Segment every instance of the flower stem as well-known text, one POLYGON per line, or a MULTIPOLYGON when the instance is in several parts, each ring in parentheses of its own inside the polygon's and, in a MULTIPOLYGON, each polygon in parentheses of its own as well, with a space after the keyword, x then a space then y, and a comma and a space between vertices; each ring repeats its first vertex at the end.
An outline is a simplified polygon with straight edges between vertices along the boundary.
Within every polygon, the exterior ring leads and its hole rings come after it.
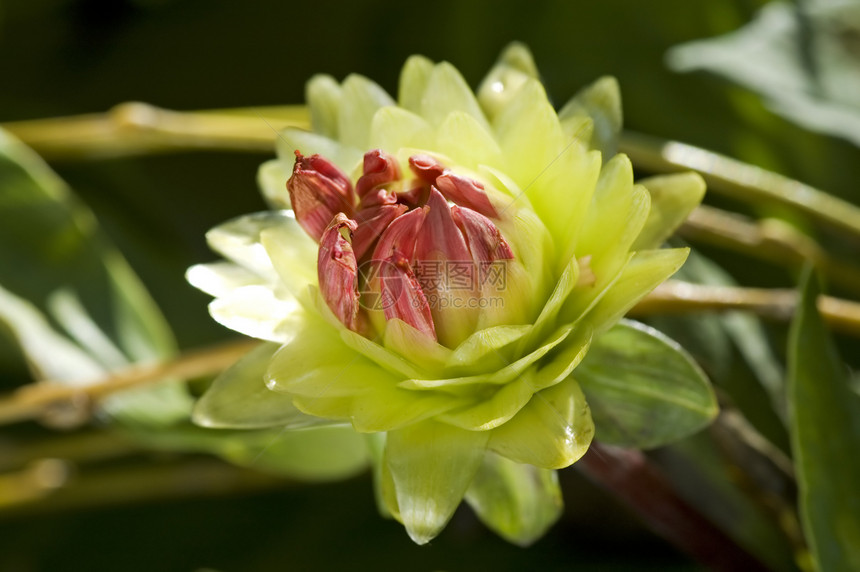
POLYGON ((611 493, 648 524, 649 528, 657 533, 710 569, 730 571, 737 570, 767 570, 765 566, 678 496, 669 482, 641 451, 623 449, 593 442, 586 454, 575 466, 597 485, 611 493))
POLYGON ((621 138, 619 149, 628 155, 634 164, 648 171, 663 172, 694 170, 702 174, 708 184, 709 189, 741 201, 757 203, 772 202, 792 207, 820 221, 844 229, 860 237, 860 208, 815 188, 767 170, 691 145, 626 131, 621 138))

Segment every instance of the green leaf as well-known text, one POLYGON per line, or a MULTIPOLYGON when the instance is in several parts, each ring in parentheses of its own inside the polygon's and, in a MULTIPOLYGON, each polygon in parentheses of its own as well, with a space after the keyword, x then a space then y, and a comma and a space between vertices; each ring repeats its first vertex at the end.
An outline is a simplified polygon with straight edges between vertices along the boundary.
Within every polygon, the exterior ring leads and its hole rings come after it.
POLYGON ((788 397, 792 447, 798 481, 800 512, 805 533, 818 568, 823 571, 860 569, 860 455, 860 398, 849 389, 847 372, 815 307, 820 290, 814 275, 808 270, 802 282, 801 302, 791 328, 788 352, 789 356, 788 397))
POLYGON ((842 137, 860 146, 860 69, 851 39, 860 29, 860 5, 853 1, 822 0, 802 3, 772 2, 766 5, 752 22, 743 28, 725 36, 692 42, 674 48, 668 55, 669 65, 678 71, 705 70, 719 74, 763 96, 773 110, 805 128, 842 137))
POLYGON ((505 539, 521 546, 527 546, 538 540, 561 515, 563 504, 556 471, 538 468, 531 465, 516 463, 494 453, 487 453, 465 496, 467 502, 485 524, 505 539))
MULTIPOLYGON (((53 310, 59 310, 58 320, 74 335, 80 335, 80 328, 88 330, 89 348, 104 373, 106 365, 119 366, 125 360, 131 362, 150 361, 168 358, 176 352, 170 329, 154 302, 121 255, 108 243, 92 214, 36 154, 5 132, 0 131, 0 241, 0 283, 17 297, 30 302, 28 325, 40 321, 48 327, 42 316, 51 298, 55 301, 53 310), (123 353, 119 357, 103 343, 94 342, 96 338, 107 340, 123 353), (56 292, 62 292, 58 307, 56 292)), ((104 402, 105 411, 126 422, 161 425, 170 424, 187 415, 192 403, 184 387, 175 383, 165 383, 114 395, 104 402)), ((53 379, 62 382, 81 378, 89 369, 55 371, 52 354, 59 334, 40 339, 19 332, 13 335, 20 340, 28 338, 28 345, 22 348, 33 366, 40 373, 54 372, 53 379)), ((81 349, 70 341, 67 347, 81 349)), ((15 330, 15 324, 5 320, 15 330)))
POLYGON ((452 516, 481 464, 484 455, 489 433, 482 431, 467 431, 433 421, 425 421, 388 433, 384 458, 396 496, 397 510, 392 510, 404 524, 409 535, 417 544, 425 544, 438 535, 452 516))
POLYGON ((660 446, 682 438, 697 431, 709 423, 719 411, 712 388, 704 373, 680 346, 657 331, 642 324, 630 321, 623 321, 595 340, 584 361, 575 371, 588 401, 596 427, 596 438, 603 442, 626 447, 649 448, 660 446))

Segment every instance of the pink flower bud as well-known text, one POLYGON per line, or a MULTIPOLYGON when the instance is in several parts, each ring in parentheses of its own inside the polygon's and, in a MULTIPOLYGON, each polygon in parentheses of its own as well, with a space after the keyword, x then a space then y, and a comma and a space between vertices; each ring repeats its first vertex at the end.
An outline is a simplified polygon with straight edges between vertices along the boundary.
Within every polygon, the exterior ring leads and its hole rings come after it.
POLYGON ((304 157, 296 150, 296 159, 291 177, 287 182, 291 203, 298 222, 311 237, 319 241, 324 231, 337 213, 342 213, 351 218, 354 214, 354 193, 348 177, 330 162, 318 155, 304 157))
POLYGON ((363 174, 358 180, 356 184, 356 192, 359 198, 363 198, 368 193, 377 188, 401 179, 400 169, 395 158, 378 149, 365 152, 363 166, 363 174))
POLYGON ((322 296, 328 306, 339 320, 351 330, 356 331, 360 330, 357 260, 350 241, 352 234, 357 228, 357 224, 342 213, 337 213, 331 222, 322 233, 318 258, 318 279, 322 296))
POLYGON ((498 213, 490 202, 482 184, 478 181, 448 172, 436 178, 436 186, 447 199, 459 205, 467 207, 488 217, 497 217, 498 213))

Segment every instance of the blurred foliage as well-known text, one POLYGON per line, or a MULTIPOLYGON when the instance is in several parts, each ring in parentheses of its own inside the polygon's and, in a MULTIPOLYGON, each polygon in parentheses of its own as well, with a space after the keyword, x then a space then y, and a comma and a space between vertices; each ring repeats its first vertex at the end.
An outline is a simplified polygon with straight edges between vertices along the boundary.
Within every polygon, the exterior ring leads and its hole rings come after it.
MULTIPOLYGON (((813 133, 772 113, 758 95, 705 74, 676 74, 666 66, 665 55, 672 46, 730 33, 751 21, 765 0, 661 0, 645 4, 637 0, 496 2, 444 0, 424 5, 375 1, 361 3, 203 0, 0 0, 0 122, 102 111, 126 100, 141 100, 176 110, 301 103, 306 78, 323 71, 340 78, 351 72, 365 73, 393 93, 401 64, 412 52, 455 63, 474 86, 505 44, 517 39, 531 46, 550 93, 558 103, 601 75, 615 75, 621 85, 626 128, 699 145, 790 176, 860 204, 858 149, 844 140, 813 133)), ((508 545, 477 525, 474 515, 462 509, 446 532, 429 548, 413 547, 399 526, 377 517, 367 477, 325 486, 234 488, 235 496, 74 510, 74 503, 0 521, 0 570, 188 570, 206 566, 227 570, 366 568, 398 570, 416 563, 438 569, 567 569, 573 560, 579 569, 689 569, 686 561, 638 526, 631 517, 569 470, 561 474, 566 507, 563 521, 527 553, 508 545)), ((182 278, 188 265, 214 258, 204 243, 204 231, 229 218, 265 208, 253 179, 262 154, 190 153, 52 165, 94 213, 107 237, 124 254, 163 311, 182 349, 222 339, 227 333, 206 314, 207 297, 191 289, 182 278)), ((715 318, 662 318, 654 323, 683 344, 761 433, 783 450, 788 449, 779 365, 787 332, 740 315, 715 318)), ((726 272, 704 260, 686 267, 684 278, 698 282, 791 287, 796 279, 787 272, 744 257, 706 250, 726 272)), ((710 452, 687 444, 688 450, 668 451, 683 468, 702 456, 697 479, 727 488, 710 499, 745 514, 744 525, 773 538, 758 509, 745 504, 734 485, 720 479, 727 467, 710 452)), ((10 389, 27 381, 18 356, 0 344, 0 388, 10 389)), ((860 245, 792 217, 838 253, 860 245)), ((39 426, 27 424, 5 429, 0 453, 11 451, 5 432, 25 440, 46 434, 39 426)), ((22 263, 7 247, 0 262, 6 286, 22 263)), ((104 463, 105 480, 138 457, 125 454, 104 463)), ((44 308, 52 289, 47 278, 32 294, 31 303, 44 308)), ((363 455, 330 469, 347 475, 363 462, 363 455)), ((183 461, 170 452, 151 462, 170 469, 183 461)), ((258 459, 245 450, 233 459, 253 466, 258 459)), ((267 451, 269 435, 259 435, 258 450, 267 451)), ((842 352, 857 369, 857 353, 842 352)), ((791 563, 771 561, 775 568, 791 567, 791 563)), ((186 448, 199 436, 190 431, 186 448)), ((781 214, 768 208, 754 214, 781 214)), ((110 316, 94 316, 106 325, 110 316)))

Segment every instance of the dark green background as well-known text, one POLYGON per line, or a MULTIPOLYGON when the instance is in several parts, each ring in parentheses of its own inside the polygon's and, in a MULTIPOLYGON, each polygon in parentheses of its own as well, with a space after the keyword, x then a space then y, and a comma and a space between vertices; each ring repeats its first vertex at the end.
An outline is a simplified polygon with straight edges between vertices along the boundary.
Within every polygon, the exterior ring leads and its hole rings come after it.
MULTIPOLYGON (((725 33, 745 23, 764 2, 748 0, 658 0, 558 1, 318 2, 198 0, 32 0, 0 3, 0 122, 103 111, 122 101, 137 100, 179 110, 301 103, 305 79, 321 71, 342 78, 350 72, 364 73, 394 93, 400 65, 412 52, 453 62, 475 86, 505 44, 518 39, 530 46, 552 97, 561 104, 584 84, 608 73, 621 82, 627 128, 707 147, 783 173, 856 201, 857 148, 827 137, 809 134, 766 111, 755 96, 705 75, 677 75, 665 68, 665 50, 681 42, 725 33)), ((206 567, 224 570, 384 569, 388 570, 655 569, 689 566, 672 549, 636 527, 632 518, 570 470, 564 476, 567 516, 543 541, 526 551, 507 545, 483 529, 465 509, 430 547, 414 547, 400 526, 377 517, 367 476, 339 484, 285 486, 283 490, 241 496, 83 510, 61 510, 0 520, 0 570, 193 570, 206 567)), ((207 298, 186 285, 182 276, 187 265, 215 258, 204 245, 203 232, 225 219, 264 207, 255 186, 256 167, 266 156, 192 153, 167 156, 53 164, 90 206, 153 293, 185 348, 228 337, 206 314, 207 298)), ((723 262, 746 283, 792 285, 790 273, 756 263, 723 256, 723 262)), ((8 389, 24 380, 6 375, 0 384, 8 389)), ((38 435, 38 428, 26 426, 14 430, 38 435)))

